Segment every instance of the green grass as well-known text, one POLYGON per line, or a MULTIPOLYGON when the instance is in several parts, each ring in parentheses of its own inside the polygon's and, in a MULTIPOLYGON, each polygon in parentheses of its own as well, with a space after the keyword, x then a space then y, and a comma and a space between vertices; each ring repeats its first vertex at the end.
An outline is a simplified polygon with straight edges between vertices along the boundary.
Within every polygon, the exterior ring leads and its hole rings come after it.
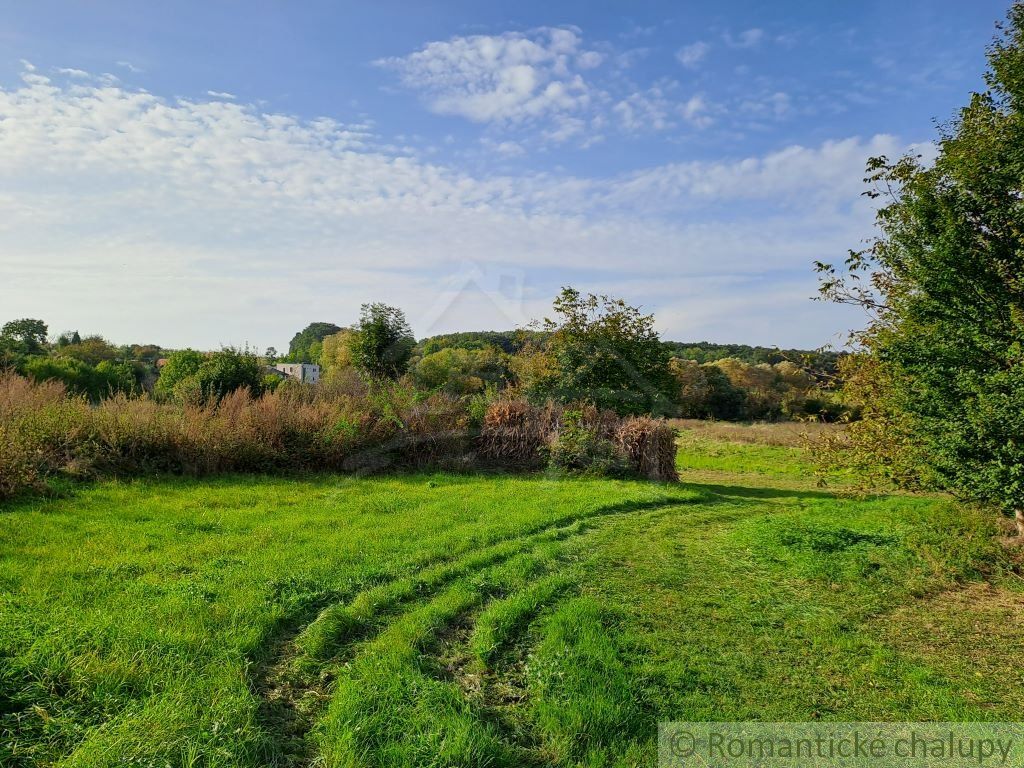
POLYGON ((727 442, 690 435, 680 441, 681 484, 440 474, 382 477, 164 479, 85 486, 62 498, 15 502, 0 508, 0 766, 625 766, 653 764, 655 724, 663 719, 1015 719, 1024 703, 1018 661, 1024 645, 1020 594, 987 516, 936 497, 894 496, 850 500, 816 487, 803 449, 727 442))

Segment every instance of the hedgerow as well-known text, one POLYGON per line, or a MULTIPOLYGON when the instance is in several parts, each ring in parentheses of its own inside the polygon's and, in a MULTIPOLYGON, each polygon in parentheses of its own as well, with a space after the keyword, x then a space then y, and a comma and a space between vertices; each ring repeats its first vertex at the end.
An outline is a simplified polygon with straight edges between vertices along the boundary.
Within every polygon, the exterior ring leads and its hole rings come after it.
MULTIPOLYGON (((36 382, 11 373, 0 375, 0 498, 31 489, 41 490, 54 477, 85 478, 169 473, 199 476, 221 473, 262 473, 286 471, 368 472, 399 469, 491 467, 512 470, 540 469, 565 446, 566 409, 556 404, 531 405, 523 401, 496 399, 484 404, 477 398, 422 392, 406 382, 353 382, 320 386, 284 386, 256 397, 243 388, 216 400, 166 400, 119 394, 94 404, 54 382, 36 382)), ((570 412, 568 433, 596 429, 607 449, 575 457, 570 468, 592 474, 625 473, 658 479, 673 479, 674 431, 661 420, 626 418, 585 405, 570 412)))

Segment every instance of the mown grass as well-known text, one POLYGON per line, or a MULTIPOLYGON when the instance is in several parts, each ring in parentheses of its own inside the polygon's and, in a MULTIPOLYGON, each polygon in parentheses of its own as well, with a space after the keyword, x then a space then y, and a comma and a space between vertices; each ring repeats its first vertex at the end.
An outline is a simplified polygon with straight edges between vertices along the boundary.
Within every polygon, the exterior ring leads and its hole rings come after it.
POLYGON ((1010 668, 1023 649, 1021 597, 989 517, 937 497, 895 496, 850 500, 815 487, 805 450, 781 445, 747 444, 684 432, 680 445, 681 484, 520 476, 427 474, 374 478, 227 477, 204 481, 167 479, 97 484, 58 498, 0 505, 0 764, 7 766, 470 766, 652 765, 655 724, 663 719, 1015 719, 1023 702, 1020 673, 1010 668))

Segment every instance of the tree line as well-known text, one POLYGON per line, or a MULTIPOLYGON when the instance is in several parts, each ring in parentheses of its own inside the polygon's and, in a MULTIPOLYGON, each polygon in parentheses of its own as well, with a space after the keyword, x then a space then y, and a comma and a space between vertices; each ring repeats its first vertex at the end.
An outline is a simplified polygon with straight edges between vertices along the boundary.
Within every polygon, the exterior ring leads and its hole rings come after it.
POLYGON ((568 286, 555 298, 551 315, 534 328, 511 332, 474 332, 431 337, 417 343, 402 310, 382 303, 364 304, 357 321, 346 327, 317 321, 294 335, 284 356, 270 347, 262 356, 249 349, 225 348, 211 353, 188 349, 171 352, 150 344, 118 347, 97 336, 63 335, 49 344, 45 324, 37 320, 12 321, 0 330, 0 345, 8 367, 37 380, 60 380, 72 391, 96 399, 116 393, 137 394, 146 391, 159 398, 199 402, 243 388, 255 396, 280 386, 294 386, 268 368, 278 361, 317 363, 322 367, 324 386, 336 385, 360 377, 373 380, 405 379, 418 389, 471 398, 515 393, 532 402, 587 403, 622 414, 725 419, 838 418, 846 409, 823 371, 780 356, 776 362, 752 362, 734 356, 703 363, 677 355, 679 345, 662 341, 654 328, 654 317, 620 299, 580 293, 568 286))

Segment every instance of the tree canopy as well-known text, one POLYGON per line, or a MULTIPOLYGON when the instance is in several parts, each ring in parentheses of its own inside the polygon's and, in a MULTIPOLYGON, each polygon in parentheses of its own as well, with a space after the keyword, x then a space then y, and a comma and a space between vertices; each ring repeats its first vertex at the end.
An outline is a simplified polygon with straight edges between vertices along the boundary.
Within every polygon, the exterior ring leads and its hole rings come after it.
POLYGON ((15 344, 23 354, 34 354, 41 351, 46 343, 48 330, 47 324, 42 320, 27 318, 7 322, 0 329, 0 340, 15 344))
POLYGON ((554 362, 554 375, 538 383, 545 393, 563 402, 584 401, 624 414, 654 413, 663 414, 670 413, 674 384, 669 369, 669 354, 654 328, 654 318, 621 300, 592 294, 584 295, 570 287, 565 287, 553 302, 554 318, 545 319, 543 326, 549 337, 544 351, 554 362))
POLYGON ((188 349, 173 352, 162 369, 155 389, 161 396, 187 400, 218 399, 231 392, 242 388, 246 389, 253 395, 259 395, 263 389, 263 367, 256 355, 246 350, 226 348, 207 354, 188 349))
POLYGON ((362 304, 360 319, 349 345, 352 362, 357 369, 374 378, 396 378, 406 371, 415 343, 415 338, 402 310, 382 303, 362 304))
POLYGON ((322 342, 325 337, 341 332, 342 328, 332 323, 324 322, 314 322, 293 336, 289 344, 288 358, 291 362, 304 363, 319 363, 322 342))
POLYGON ((1002 35, 989 47, 988 91, 972 95, 970 102, 941 133, 938 154, 931 167, 914 157, 873 159, 868 168, 869 194, 883 203, 878 213, 879 237, 865 250, 850 253, 845 274, 831 265, 820 264, 824 296, 867 308, 875 317, 867 329, 856 336, 864 351, 858 379, 866 422, 852 431, 860 450, 874 452, 881 467, 897 467, 899 457, 881 455, 887 445, 920 462, 919 479, 932 479, 964 495, 1013 509, 1024 508, 1024 205, 1024 4, 1015 3, 1002 35))

